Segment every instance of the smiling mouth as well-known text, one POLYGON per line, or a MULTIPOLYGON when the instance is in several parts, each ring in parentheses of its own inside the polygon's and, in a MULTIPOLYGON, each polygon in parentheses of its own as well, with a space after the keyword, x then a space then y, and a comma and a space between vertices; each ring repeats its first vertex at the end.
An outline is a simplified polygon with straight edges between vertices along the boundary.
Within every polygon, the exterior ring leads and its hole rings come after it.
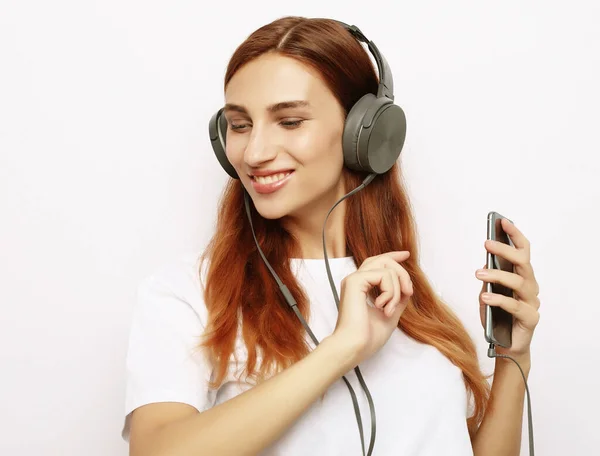
POLYGON ((289 172, 284 172, 267 176, 251 176, 251 179, 256 182, 263 185, 276 183, 277 182, 282 180, 292 173, 294 171, 287 171, 289 172))
POLYGON ((267 176, 251 176, 251 185, 256 192, 260 194, 272 194, 277 191, 286 186, 288 182, 292 179, 295 170, 291 170, 267 176))

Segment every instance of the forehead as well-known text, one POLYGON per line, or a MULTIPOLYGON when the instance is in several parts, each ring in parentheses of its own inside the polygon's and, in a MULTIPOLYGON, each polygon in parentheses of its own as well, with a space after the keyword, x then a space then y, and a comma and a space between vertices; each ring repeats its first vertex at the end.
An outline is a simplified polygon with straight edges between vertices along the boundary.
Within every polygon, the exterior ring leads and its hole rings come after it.
POLYGON ((317 108, 325 103, 331 103, 333 95, 314 69, 302 63, 295 59, 271 53, 267 53, 242 66, 230 80, 225 90, 225 102, 245 106, 249 111, 262 110, 275 103, 288 100, 308 100, 311 106, 317 108))

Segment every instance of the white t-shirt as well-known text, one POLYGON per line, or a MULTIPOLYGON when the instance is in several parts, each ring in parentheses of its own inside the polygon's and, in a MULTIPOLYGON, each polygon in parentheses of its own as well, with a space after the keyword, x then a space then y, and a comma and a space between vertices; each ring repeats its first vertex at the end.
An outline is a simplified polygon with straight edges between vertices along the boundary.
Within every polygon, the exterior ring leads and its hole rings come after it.
MULTIPOLYGON (((198 350, 194 352, 207 321, 199 273, 199 254, 194 253, 183 256, 159 269, 140 283, 131 329, 127 359, 127 377, 125 417, 122 436, 129 441, 129 420, 131 412, 141 405, 158 402, 181 402, 191 405, 201 412, 234 397, 252 386, 238 381, 235 377, 244 368, 232 360, 224 383, 217 391, 209 390, 207 385, 213 370, 198 350)), ((434 347, 416 341, 398 329, 375 355, 359 365, 373 399, 376 415, 376 438, 373 456, 461 456, 473 454, 466 423, 471 409, 461 370, 453 364, 434 347)), ((361 444, 351 396, 343 380, 339 379, 328 390, 323 401, 318 400, 273 444, 260 455, 266 456, 362 456, 361 444)), ((291 259, 291 266, 296 278, 306 291, 311 307, 309 326, 320 341, 333 332, 337 319, 337 310, 326 272, 324 259, 291 259)), ((345 375, 354 388, 361 412, 366 448, 370 440, 371 422, 368 403, 353 369, 345 375)), ((329 259, 332 274, 339 294, 341 280, 356 269, 351 257, 329 259)), ((247 353, 239 334, 235 349, 239 364, 244 362, 247 353)))

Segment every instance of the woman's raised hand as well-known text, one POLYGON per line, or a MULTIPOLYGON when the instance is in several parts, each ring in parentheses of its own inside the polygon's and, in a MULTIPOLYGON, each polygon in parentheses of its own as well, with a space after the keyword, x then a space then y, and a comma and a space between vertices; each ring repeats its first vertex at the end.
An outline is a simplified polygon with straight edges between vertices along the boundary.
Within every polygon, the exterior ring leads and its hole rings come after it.
POLYGON ((398 324, 400 318, 408 303, 409 298, 413 295, 413 285, 408 273, 400 264, 411 256, 409 251, 395 251, 367 258, 356 271, 345 277, 341 283, 340 303, 337 324, 332 336, 342 342, 341 346, 349 348, 353 354, 353 363, 358 364, 368 358, 385 344, 398 324), (372 305, 367 294, 376 285, 381 293, 372 305))

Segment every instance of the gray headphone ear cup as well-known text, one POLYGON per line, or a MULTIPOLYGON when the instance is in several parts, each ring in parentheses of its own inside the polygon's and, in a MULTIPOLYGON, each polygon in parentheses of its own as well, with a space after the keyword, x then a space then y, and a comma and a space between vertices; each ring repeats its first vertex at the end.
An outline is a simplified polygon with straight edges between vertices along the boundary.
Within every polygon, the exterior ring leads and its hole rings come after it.
POLYGON ((406 131, 406 118, 403 110, 397 105, 390 102, 379 107, 372 121, 370 128, 364 128, 359 135, 358 146, 359 161, 368 167, 369 172, 380 174, 387 172, 396 162, 401 153, 405 141, 406 131))
POLYGON ((359 134, 362 128, 362 121, 369 107, 376 98, 373 93, 367 93, 358 100, 351 108, 346 118, 344 128, 342 139, 342 143, 344 158, 344 164, 349 168, 358 171, 365 171, 359 162, 357 150, 359 134))
POLYGON ((226 143, 227 121, 224 115, 222 115, 223 109, 221 109, 212 116, 209 122, 209 136, 213 150, 219 162, 225 171, 234 179, 240 179, 234 168, 229 161, 225 151, 226 143))
POLYGON ((370 173, 382 174, 386 172, 394 165, 400 154, 404 143, 406 132, 406 118, 402 109, 386 97, 376 97, 372 94, 366 94, 353 107, 347 117, 343 140, 344 156, 345 163, 349 168, 370 173))

